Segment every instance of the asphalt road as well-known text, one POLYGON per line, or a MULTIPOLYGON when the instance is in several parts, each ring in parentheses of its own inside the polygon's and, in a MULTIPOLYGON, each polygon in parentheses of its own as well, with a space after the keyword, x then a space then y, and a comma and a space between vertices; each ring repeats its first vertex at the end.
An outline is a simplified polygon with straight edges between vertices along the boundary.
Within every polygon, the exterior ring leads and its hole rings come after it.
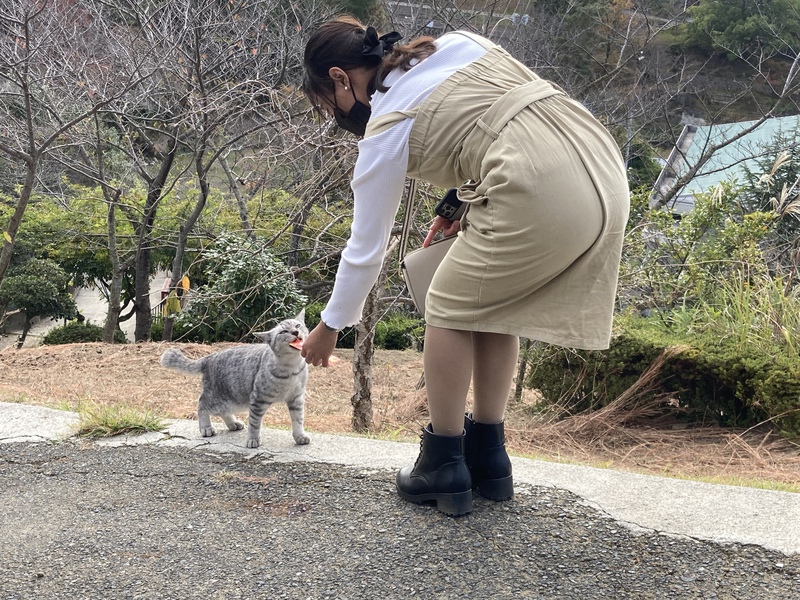
POLYGON ((635 521, 620 519, 613 501, 589 489, 604 470, 569 470, 560 476, 538 461, 515 460, 515 500, 499 504, 476 497, 473 513, 456 519, 401 500, 394 490, 394 464, 416 456, 416 445, 317 434, 309 446, 294 447, 289 431, 267 430, 261 449, 246 450, 239 431, 204 440, 194 433, 194 422, 174 422, 167 433, 91 442, 67 434, 75 415, 20 405, 0 404, 0 503, 0 599, 219 598, 275 599, 514 598, 683 598, 800 599, 800 554, 788 546, 797 541, 796 494, 752 490, 751 503, 783 520, 784 542, 777 531, 759 544, 725 540, 735 535, 735 515, 726 515, 725 497, 747 489, 654 478, 654 488, 609 470, 605 487, 616 491, 618 504, 641 504, 655 515, 661 502, 666 515, 686 513, 688 521, 717 520, 728 525, 723 535, 697 525, 695 533, 704 539, 676 532, 687 525, 647 527, 657 517, 635 516, 635 521), (584 479, 584 496, 566 489, 570 479, 584 479), (660 485, 673 491, 666 497, 657 494, 660 485))

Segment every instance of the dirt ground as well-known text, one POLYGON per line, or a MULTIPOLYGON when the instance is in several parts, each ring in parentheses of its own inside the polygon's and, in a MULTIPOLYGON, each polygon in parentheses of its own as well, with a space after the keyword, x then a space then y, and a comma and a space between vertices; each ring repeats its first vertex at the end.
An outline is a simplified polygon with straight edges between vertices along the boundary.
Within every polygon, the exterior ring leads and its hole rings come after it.
MULTIPOLYGON (((707 478, 725 483, 766 482, 800 484, 800 443, 778 438, 765 428, 746 432, 704 428, 690 429, 673 426, 628 428, 614 415, 605 413, 576 417, 554 423, 544 422, 534 409, 538 397, 535 391, 527 389, 521 401, 511 402, 506 419, 507 443, 512 453, 525 456, 582 463, 661 475, 707 478)), ((163 369, 158 362, 162 352, 172 345, 178 345, 187 355, 196 358, 231 345, 174 344, 158 343, 108 345, 96 343, 0 350, 0 401, 19 402, 76 410, 82 403, 112 403, 149 411, 167 418, 196 418, 196 403, 200 388, 200 378, 163 369)), ((425 390, 416 390, 422 371, 422 355, 413 351, 377 351, 373 369, 373 427, 370 435, 391 439, 413 440, 427 421, 425 390)), ((332 368, 310 368, 306 405, 306 427, 310 432, 351 433, 352 350, 338 349, 336 355, 342 360, 332 368)), ((283 407, 274 406, 266 414, 265 425, 289 428, 289 415, 283 407)))

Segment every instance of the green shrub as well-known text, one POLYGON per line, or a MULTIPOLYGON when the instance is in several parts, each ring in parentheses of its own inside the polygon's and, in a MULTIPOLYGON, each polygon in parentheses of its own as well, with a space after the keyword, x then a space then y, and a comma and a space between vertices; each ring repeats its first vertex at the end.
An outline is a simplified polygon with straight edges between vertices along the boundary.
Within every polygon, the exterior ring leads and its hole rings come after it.
MULTIPOLYGON (((392 350, 402 350, 414 347, 421 348, 421 340, 424 330, 424 323, 421 319, 408 316, 402 313, 390 313, 378 322, 375 333, 375 347, 392 350)), ((320 314, 325 305, 321 303, 311 303, 306 308, 306 324, 311 331, 320 322, 320 314)), ((349 327, 341 330, 337 343, 337 348, 354 348, 355 342, 355 327, 349 327)))
POLYGON ((770 418, 782 434, 800 436, 800 360, 781 351, 771 355, 758 348, 739 345, 736 340, 700 333, 671 332, 658 317, 644 318, 622 317, 617 321, 619 330, 607 351, 574 351, 548 345, 537 345, 526 385, 541 391, 548 407, 559 403, 570 414, 597 409, 607 405, 636 383, 640 376, 663 354, 664 363, 648 395, 678 402, 692 423, 713 423, 723 426, 750 427, 770 418))
MULTIPOLYGON (((402 350, 412 348, 421 349, 424 335, 424 320, 401 313, 390 313, 377 324, 375 335, 375 347, 390 350, 402 350)), ((175 319, 173 330, 173 340, 185 342, 212 343, 219 341, 218 336, 208 327, 198 326, 184 322, 180 317, 175 319)), ((320 322, 320 315, 325 305, 317 302, 308 304, 305 308, 305 321, 309 331, 315 328, 320 322)), ((336 347, 353 349, 355 343, 355 327, 347 327, 340 332, 336 347)), ((160 341, 163 331, 163 319, 154 319, 151 330, 151 339, 160 341)))
MULTIPOLYGON (((151 326, 151 340, 157 341, 162 340, 163 336, 163 318, 157 317, 152 319, 151 326)), ((179 339, 179 336, 175 332, 173 325, 173 340, 179 339)))
POLYGON ((17 309, 24 314, 27 327, 35 317, 63 318, 75 318, 77 311, 75 300, 68 291, 70 275, 53 260, 33 258, 18 265, 12 265, 7 276, 0 280, 0 310, 17 309))
POLYGON ((189 305, 176 316, 174 340, 195 340, 205 342, 232 341, 251 341, 253 332, 269 330, 282 320, 297 315, 308 300, 299 290, 288 267, 276 257, 273 250, 265 242, 231 234, 218 237, 204 252, 198 268, 201 272, 199 279, 205 282, 192 290, 189 305))
MULTIPOLYGON (((101 342, 103 339, 103 328, 88 322, 81 322, 73 321, 63 326, 59 326, 52 329, 43 337, 42 342, 45 345, 54 345, 78 343, 101 342)), ((118 328, 114 334, 114 343, 127 343, 127 339, 124 333, 118 328)))
POLYGON ((319 324, 321 311, 323 310, 325 305, 319 302, 309 303, 305 308, 305 323, 309 330, 310 331, 319 324))
POLYGON ((401 314, 394 313, 381 320, 376 329, 376 346, 390 350, 402 350, 419 346, 420 343, 417 336, 419 335, 419 328, 422 323, 420 319, 401 314))

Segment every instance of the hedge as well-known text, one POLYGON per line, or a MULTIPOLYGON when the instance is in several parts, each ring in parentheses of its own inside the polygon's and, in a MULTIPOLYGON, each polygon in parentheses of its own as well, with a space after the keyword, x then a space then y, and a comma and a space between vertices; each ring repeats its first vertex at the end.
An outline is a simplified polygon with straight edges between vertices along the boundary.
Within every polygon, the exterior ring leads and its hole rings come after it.
POLYGON ((706 423, 710 421, 722 426, 750 427, 771 419, 779 433, 788 436, 800 436, 800 360, 781 351, 769 355, 760 350, 736 344, 731 340, 699 335, 677 335, 667 330, 656 319, 635 318, 624 321, 607 351, 576 351, 539 343, 532 351, 532 368, 525 384, 541 392, 547 405, 562 404, 570 414, 601 408, 613 401, 637 382, 642 374, 661 356, 665 360, 649 393, 652 398, 663 397, 678 403, 691 423, 706 423))
MULTIPOLYGON (((73 321, 62 326, 58 326, 51 329, 43 336, 42 344, 47 345, 54 345, 78 343, 101 342, 103 339, 103 328, 88 322, 81 322, 73 321)), ((114 343, 127 343, 127 338, 122 330, 118 329, 114 332, 114 343)))
MULTIPOLYGON (((412 348, 421 349, 424 335, 424 323, 421 319, 398 312, 387 315, 377 325, 375 335, 375 347, 392 350, 402 350, 412 348)), ((209 327, 196 328, 184 326, 178 318, 174 323, 172 337, 174 341, 202 343, 212 343, 226 340, 218 339, 209 327)), ((320 314, 325 305, 319 303, 311 303, 305 309, 305 323, 311 331, 320 322, 320 314)), ((337 348, 353 348, 355 341, 355 328, 349 327, 341 331, 337 343, 337 348)), ((151 339, 158 341, 162 339, 163 325, 163 319, 159 318, 154 320, 151 330, 151 339)), ((248 340, 254 342, 255 338, 248 340)))

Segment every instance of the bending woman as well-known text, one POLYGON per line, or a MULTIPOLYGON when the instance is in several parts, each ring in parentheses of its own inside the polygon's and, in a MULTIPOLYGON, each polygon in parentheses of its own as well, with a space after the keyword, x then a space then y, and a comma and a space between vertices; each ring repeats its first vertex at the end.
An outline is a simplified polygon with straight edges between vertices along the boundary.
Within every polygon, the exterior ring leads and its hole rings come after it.
MULTIPOLYGON (((504 446, 504 415, 518 356, 519 336, 569 347, 600 350, 608 347, 624 229, 629 209, 629 190, 619 149, 610 134, 586 109, 485 38, 466 32, 453 32, 399 46, 399 33, 383 35, 347 17, 323 24, 311 37, 305 50, 305 93, 318 109, 361 139, 352 184, 355 207, 351 233, 341 258, 332 295, 302 350, 308 364, 327 366, 339 329, 359 322, 366 297, 380 272, 406 177, 420 178, 442 188, 458 187, 458 198, 468 204, 466 223, 433 278, 425 304, 424 370, 431 423, 423 429, 420 455, 415 465, 403 468, 396 477, 399 495, 415 503, 434 501, 441 512, 456 516, 472 510, 472 489, 498 502, 513 497, 511 465, 504 446), (473 413, 464 416, 470 380, 473 385, 473 413)), ((436 216, 425 244, 440 230, 457 231, 460 224, 436 216)))

